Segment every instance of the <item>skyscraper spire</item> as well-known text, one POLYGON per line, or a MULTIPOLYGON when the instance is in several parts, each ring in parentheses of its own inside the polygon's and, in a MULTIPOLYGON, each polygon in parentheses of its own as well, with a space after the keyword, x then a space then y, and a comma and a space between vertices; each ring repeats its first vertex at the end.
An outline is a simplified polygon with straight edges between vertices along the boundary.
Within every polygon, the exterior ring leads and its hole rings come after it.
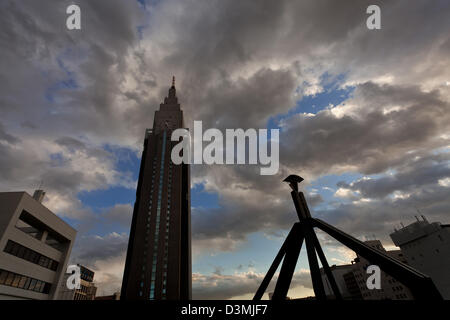
POLYGON ((176 95, 175 82, 175 76, 173 76, 172 81, 172 85, 169 90, 168 98, 175 102, 176 104, 176 100, 173 99, 176 99, 176 95))

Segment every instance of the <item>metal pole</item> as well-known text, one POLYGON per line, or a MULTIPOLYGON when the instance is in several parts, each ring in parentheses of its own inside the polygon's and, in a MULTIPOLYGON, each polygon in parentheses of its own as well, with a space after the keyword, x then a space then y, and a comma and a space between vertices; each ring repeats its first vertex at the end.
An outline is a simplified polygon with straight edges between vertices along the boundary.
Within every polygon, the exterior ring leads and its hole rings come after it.
POLYGON ((323 284, 320 272, 315 249, 313 236, 315 236, 313 228, 311 222, 310 224, 311 217, 302 192, 298 192, 295 189, 291 191, 291 196, 293 200, 300 222, 305 240, 311 277, 314 291, 315 295, 318 300, 325 300, 326 298, 323 284))
POLYGON ((291 229, 286 239, 280 249, 272 264, 263 280, 254 297, 253 300, 259 300, 261 299, 269 284, 273 276, 282 260, 286 253, 286 250, 288 242, 294 232, 295 231, 293 231, 296 227, 297 222, 291 229))
MULTIPOLYGON (((310 231, 309 231, 313 245, 316 250, 326 275, 330 282, 334 295, 337 300, 341 300, 342 298, 334 277, 331 271, 323 251, 315 233, 312 224, 309 220, 308 223, 310 227, 310 231)), ((303 193, 299 191, 298 196, 294 201, 299 201, 304 215, 311 220, 311 215, 305 198, 303 193)))
POLYGON ((320 260, 326 275, 329 281, 336 299, 338 300, 342 300, 342 297, 336 282, 333 274, 332 273, 320 244, 315 233, 313 233, 313 237, 314 247, 315 247, 320 260))
POLYGON ((286 252, 273 295, 272 300, 285 300, 288 292, 298 259, 299 254, 302 246, 303 240, 303 235, 300 227, 297 222, 293 227, 293 231, 290 238, 287 239, 288 243, 287 245, 286 252))
POLYGON ((310 273, 315 294, 317 300, 325 300, 326 298, 323 284, 321 276, 317 259, 316 252, 314 247, 311 233, 314 232, 307 220, 302 223, 302 228, 305 235, 305 240, 308 258, 310 269, 310 273))

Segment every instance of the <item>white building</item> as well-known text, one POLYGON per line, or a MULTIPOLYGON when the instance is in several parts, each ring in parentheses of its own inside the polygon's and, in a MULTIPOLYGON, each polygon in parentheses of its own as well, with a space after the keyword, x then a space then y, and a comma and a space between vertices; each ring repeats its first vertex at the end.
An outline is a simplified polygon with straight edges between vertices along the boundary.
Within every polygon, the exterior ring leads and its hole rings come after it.
POLYGON ((52 300, 57 297, 63 275, 66 270, 67 264, 76 234, 74 229, 44 206, 41 202, 45 194, 42 190, 37 190, 32 198, 27 192, 0 192, 0 299, 15 299, 52 300))
POLYGON ((413 267, 432 278, 437 288, 440 292, 444 299, 450 299, 450 225, 443 225, 438 222, 429 223, 422 215, 422 220, 417 219, 417 221, 392 233, 390 236, 396 246, 400 247, 409 265, 413 267))

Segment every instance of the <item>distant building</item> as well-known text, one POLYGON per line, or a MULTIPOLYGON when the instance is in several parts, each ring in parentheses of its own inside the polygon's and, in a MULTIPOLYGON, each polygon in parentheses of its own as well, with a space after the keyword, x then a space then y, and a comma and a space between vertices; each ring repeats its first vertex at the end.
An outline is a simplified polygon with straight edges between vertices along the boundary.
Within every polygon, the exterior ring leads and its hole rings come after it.
POLYGON ((429 223, 422 215, 422 220, 417 219, 417 221, 392 233, 390 236, 395 245, 399 247, 403 253, 409 265, 431 277, 437 288, 440 292, 444 299, 450 299, 450 225, 444 225, 438 222, 429 223))
POLYGON ((0 299, 20 299, 51 300, 56 299, 76 235, 76 231, 42 204, 42 200, 45 194, 43 190, 36 190, 32 198, 27 192, 0 192, 0 299))
POLYGON ((80 268, 81 274, 81 288, 75 291, 74 300, 94 300, 96 294, 97 288, 95 285, 93 281, 94 275, 95 273, 89 269, 83 266, 78 264, 80 268))
MULTIPOLYGON (((372 264, 358 254, 352 264, 330 267, 341 293, 343 299, 354 300, 410 300, 415 298, 407 287, 386 273, 381 270, 381 289, 368 289, 366 283, 367 279, 370 275, 366 273, 367 267, 372 264)), ((379 240, 371 240, 364 243, 406 264, 406 260, 400 250, 386 251, 379 240)), ((334 296, 329 282, 325 275, 323 268, 321 268, 322 279, 324 284, 325 292, 328 297, 334 296)))
MULTIPOLYGON (((352 289, 352 280, 348 278, 347 274, 354 276, 353 275, 353 270, 355 269, 355 265, 349 264, 347 265, 342 265, 338 266, 334 265, 330 266, 330 268, 343 299, 354 299, 358 298, 361 299, 359 287, 355 284, 357 289, 352 289)), ((324 285, 325 289, 326 296, 329 297, 334 296, 330 283, 325 275, 323 268, 321 268, 322 281, 324 285)))
POLYGON ((97 291, 97 287, 93 281, 95 273, 89 269, 79 264, 76 265, 80 268, 80 289, 69 289, 66 284, 68 279, 72 274, 65 273, 61 286, 60 293, 57 300, 94 300, 97 291))
POLYGON ((105 296, 101 296, 95 297, 95 300, 120 300, 120 292, 117 292, 112 295, 105 296))

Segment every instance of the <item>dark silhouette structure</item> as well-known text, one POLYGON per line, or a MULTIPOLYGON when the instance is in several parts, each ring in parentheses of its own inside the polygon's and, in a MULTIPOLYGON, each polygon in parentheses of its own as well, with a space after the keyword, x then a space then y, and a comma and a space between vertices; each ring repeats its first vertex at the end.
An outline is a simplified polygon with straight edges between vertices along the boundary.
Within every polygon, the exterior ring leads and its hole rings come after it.
POLYGON ((291 195, 300 221, 294 224, 262 282, 253 299, 257 301, 261 299, 279 265, 283 261, 273 295, 271 300, 285 300, 287 294, 303 242, 305 242, 314 292, 317 300, 325 300, 326 298, 318 263, 317 256, 320 260, 323 268, 332 288, 334 295, 337 300, 343 299, 313 228, 318 228, 325 232, 372 263, 378 266, 387 273, 409 287, 415 299, 442 300, 442 297, 430 278, 417 270, 367 245, 355 238, 332 226, 319 219, 311 217, 303 192, 298 192, 298 184, 304 179, 296 175, 290 175, 283 181, 288 182, 292 190, 291 195))
POLYGON ((171 141, 171 134, 173 130, 183 127, 183 114, 176 96, 175 79, 174 77, 168 95, 155 113, 153 129, 147 129, 145 137, 134 209, 122 286, 121 299, 126 300, 186 300, 191 298, 191 238, 190 205, 190 170, 188 164, 174 165, 171 160, 171 150, 179 141, 171 141))

